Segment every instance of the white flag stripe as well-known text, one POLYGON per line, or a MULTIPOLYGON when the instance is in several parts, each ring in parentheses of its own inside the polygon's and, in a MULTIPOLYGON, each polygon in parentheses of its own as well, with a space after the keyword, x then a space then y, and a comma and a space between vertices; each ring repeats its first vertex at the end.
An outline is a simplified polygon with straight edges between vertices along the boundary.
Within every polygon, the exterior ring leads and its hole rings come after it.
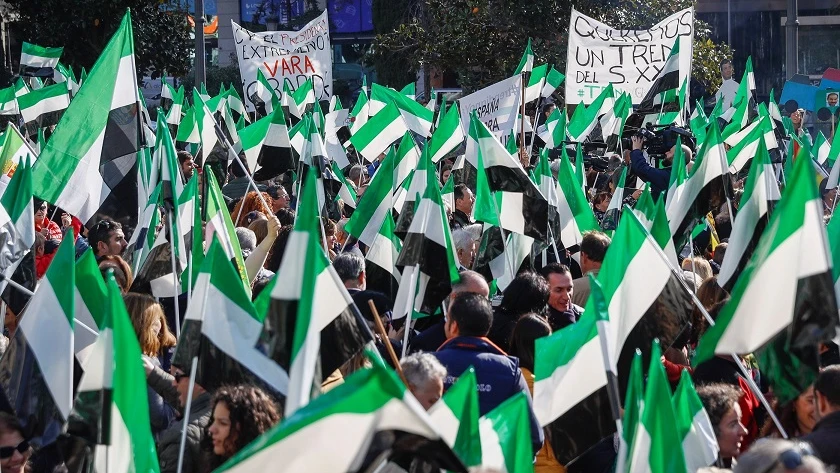
POLYGON ((607 381, 599 338, 595 337, 585 343, 568 363, 555 370, 549 378, 535 381, 533 404, 534 413, 541 426, 546 426, 602 387, 606 385, 607 381))
POLYGON ((753 351, 780 331, 790 325, 794 314, 793 305, 796 299, 796 292, 792 290, 800 279, 829 271, 826 244, 822 237, 823 229, 815 227, 822 221, 822 212, 819 201, 814 200, 807 203, 803 226, 778 245, 759 268, 753 272, 751 282, 745 289, 738 303, 738 308, 714 351, 718 353, 747 353, 753 351), (747 316, 744 312, 766 314, 762 324, 755 324, 753 315, 747 316))
POLYGON ((57 407, 64 418, 68 418, 73 402, 72 389, 73 381, 72 360, 74 356, 72 329, 48 277, 44 277, 21 318, 19 328, 23 333, 30 348, 35 356, 47 386, 57 407), (46 319, 52 322, 47 330, 42 324, 46 319), (51 314, 45 319, 41 314, 51 314))

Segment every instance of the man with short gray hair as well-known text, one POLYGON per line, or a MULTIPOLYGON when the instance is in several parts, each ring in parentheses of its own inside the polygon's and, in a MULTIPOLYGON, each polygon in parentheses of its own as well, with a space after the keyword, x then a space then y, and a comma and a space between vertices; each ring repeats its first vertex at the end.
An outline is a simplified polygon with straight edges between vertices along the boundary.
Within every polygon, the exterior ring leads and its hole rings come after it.
POLYGON ((447 374, 447 370, 434 355, 427 353, 416 353, 403 358, 400 363, 404 374, 408 384, 408 388, 427 412, 443 395, 444 379, 447 374))
POLYGON ((235 232, 240 245, 241 250, 245 259, 253 252, 257 245, 257 239, 255 233, 250 229, 243 227, 236 227, 235 232))
POLYGON ((478 242, 469 231, 464 227, 455 229, 452 233, 453 245, 455 247, 459 265, 459 270, 463 270, 470 269, 472 266, 476 257, 478 242))
POLYGON ((362 257, 354 253, 341 253, 333 260, 332 264, 338 275, 342 281, 346 289, 352 294, 353 292, 365 290, 366 286, 365 261, 362 257))

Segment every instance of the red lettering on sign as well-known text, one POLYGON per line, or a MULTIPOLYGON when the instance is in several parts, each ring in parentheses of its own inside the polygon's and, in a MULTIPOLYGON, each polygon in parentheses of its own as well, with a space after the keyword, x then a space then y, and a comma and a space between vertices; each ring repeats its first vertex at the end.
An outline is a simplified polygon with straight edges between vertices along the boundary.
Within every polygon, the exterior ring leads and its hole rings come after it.
POLYGON ((304 62, 305 60, 304 67, 304 72, 307 73, 315 73, 315 69, 308 56, 304 56, 304 62))
POLYGON ((274 67, 273 71, 271 68, 267 63, 263 63, 266 69, 272 77, 275 77, 277 71, 278 65, 278 61, 275 61, 274 67))

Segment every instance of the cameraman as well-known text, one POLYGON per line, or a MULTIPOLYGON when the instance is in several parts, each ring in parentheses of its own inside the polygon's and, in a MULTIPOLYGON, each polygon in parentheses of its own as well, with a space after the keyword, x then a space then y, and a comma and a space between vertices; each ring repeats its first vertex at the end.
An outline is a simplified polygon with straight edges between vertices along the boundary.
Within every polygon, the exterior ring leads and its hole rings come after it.
MULTIPOLYGON (((664 164, 668 167, 659 170, 649 164, 642 150, 645 139, 638 135, 631 136, 632 150, 630 154, 630 160, 631 170, 641 179, 646 182, 650 183, 651 195, 655 201, 662 192, 667 195, 673 159, 675 152, 676 145, 671 147, 665 154, 664 164)), ((692 154, 690 148, 683 144, 682 147, 686 163, 690 162, 692 158, 692 154)))

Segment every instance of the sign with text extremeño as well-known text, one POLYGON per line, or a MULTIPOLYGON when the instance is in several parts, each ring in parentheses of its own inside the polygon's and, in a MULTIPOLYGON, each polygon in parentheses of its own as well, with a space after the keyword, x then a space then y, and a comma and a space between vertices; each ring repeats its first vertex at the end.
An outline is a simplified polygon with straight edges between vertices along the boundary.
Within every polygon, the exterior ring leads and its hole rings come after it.
POLYGON ((257 71, 261 69, 267 80, 274 88, 278 98, 282 95, 284 80, 292 91, 304 84, 310 76, 313 80, 315 98, 320 101, 329 101, 332 95, 332 54, 329 33, 329 22, 326 9, 321 15, 297 31, 252 32, 231 21, 236 48, 246 107, 248 111, 254 111, 254 106, 250 99, 256 86, 257 71))
POLYGON ((570 22, 565 87, 566 104, 591 103, 608 84, 612 83, 617 93, 621 91, 629 93, 635 105, 641 102, 659 72, 663 67, 676 40, 680 39, 680 84, 689 76, 693 49, 694 27, 694 8, 688 8, 669 16, 647 30, 617 30, 573 9, 570 22))
POLYGON ((478 119, 482 121, 495 136, 506 139, 516 123, 521 102, 522 86, 522 75, 515 76, 498 82, 464 97, 458 100, 461 115, 461 119, 465 134, 469 134, 470 114, 475 111, 478 119))

